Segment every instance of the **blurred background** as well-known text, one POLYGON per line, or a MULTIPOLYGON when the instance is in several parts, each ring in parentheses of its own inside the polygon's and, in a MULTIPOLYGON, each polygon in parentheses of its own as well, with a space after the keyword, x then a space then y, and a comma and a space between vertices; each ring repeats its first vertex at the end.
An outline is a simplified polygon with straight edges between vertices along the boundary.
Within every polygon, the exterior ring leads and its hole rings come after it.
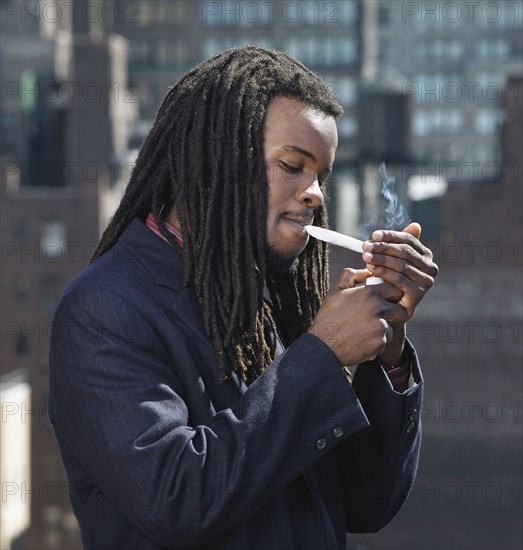
MULTIPOLYGON (((408 329, 421 357, 426 383, 423 407, 424 439, 418 478, 408 501, 395 520, 377 535, 349 535, 348 546, 354 550, 387 549, 520 549, 522 542, 522 262, 522 150, 523 6, 521 1, 406 2, 394 0, 297 1, 55 0, 0 0, 1 31, 1 235, 2 239, 1 340, 1 549, 80 549, 79 533, 69 502, 67 482, 47 415, 47 352, 53 308, 65 285, 85 267, 128 181, 136 154, 168 89, 187 68, 227 47, 255 43, 289 52, 322 76, 344 106, 335 171, 330 179, 330 221, 333 228, 356 236, 383 222, 381 215, 387 205, 377 169, 384 160, 401 203, 423 227, 422 241, 431 246, 442 272, 408 329)), ((330 272, 334 277, 344 265, 361 266, 359 255, 332 249, 330 272)))

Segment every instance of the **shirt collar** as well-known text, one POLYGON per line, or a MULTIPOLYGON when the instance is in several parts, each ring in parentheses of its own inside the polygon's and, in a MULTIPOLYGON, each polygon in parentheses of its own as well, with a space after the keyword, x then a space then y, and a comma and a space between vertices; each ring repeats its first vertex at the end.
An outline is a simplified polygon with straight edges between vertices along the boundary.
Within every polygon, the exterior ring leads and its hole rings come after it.
MULTIPOLYGON (((153 213, 149 213, 146 219, 145 224, 148 228, 165 241, 171 244, 165 236, 161 233, 159 228, 155 220, 153 213)), ((180 247, 183 248, 183 237, 181 231, 177 228, 170 224, 164 220, 164 224, 168 232, 173 236, 180 247)))

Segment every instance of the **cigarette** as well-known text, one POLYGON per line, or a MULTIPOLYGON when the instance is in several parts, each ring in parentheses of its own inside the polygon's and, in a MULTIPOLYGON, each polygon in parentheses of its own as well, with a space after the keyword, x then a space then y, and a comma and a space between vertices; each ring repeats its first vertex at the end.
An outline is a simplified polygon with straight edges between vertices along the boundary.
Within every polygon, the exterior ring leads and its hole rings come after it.
POLYGON ((311 225, 305 225, 304 228, 308 234, 319 240, 357 252, 361 253, 362 249, 363 241, 334 231, 311 225))
MULTIPOLYGON (((363 241, 334 231, 311 225, 305 225, 304 228, 310 236, 328 243, 348 249, 349 249, 355 252, 362 252, 363 241)), ((383 283, 383 278, 372 276, 366 279, 366 285, 375 285, 383 283)))

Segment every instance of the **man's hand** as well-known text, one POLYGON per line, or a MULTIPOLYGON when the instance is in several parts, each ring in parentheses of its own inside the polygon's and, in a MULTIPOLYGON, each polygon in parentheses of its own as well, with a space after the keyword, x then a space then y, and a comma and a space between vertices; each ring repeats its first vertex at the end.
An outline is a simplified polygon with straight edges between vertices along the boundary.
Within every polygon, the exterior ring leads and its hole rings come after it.
POLYGON ((328 293, 317 313, 310 331, 326 343, 333 351, 342 365, 353 365, 372 359, 383 353, 392 336, 390 326, 394 324, 403 326, 407 319, 407 313, 404 307, 397 304, 403 297, 403 291, 388 283, 370 286, 354 287, 359 283, 363 283, 370 275, 369 270, 357 270, 345 268, 334 285, 328 293))
MULTIPOLYGON (((370 271, 392 285, 403 294, 397 304, 403 307, 407 315, 407 320, 411 318, 417 306, 434 283, 434 279, 438 272, 438 267, 433 261, 433 253, 418 240, 421 233, 421 226, 416 223, 411 223, 402 232, 386 230, 375 231, 372 236, 373 240, 365 242, 363 246, 364 253, 362 257, 370 271)), ((387 364, 395 364, 402 352, 405 335, 405 325, 392 322, 391 326, 394 333, 394 337, 381 356, 382 361, 387 364)))
POLYGON ((434 279, 438 272, 438 267, 433 261, 433 253, 418 240, 421 233, 421 226, 416 223, 411 223, 402 232, 386 230, 379 230, 372 233, 373 241, 366 241, 363 245, 364 252, 363 257, 369 270, 402 291, 403 295, 398 304, 404 307, 410 319, 419 303, 434 283, 434 279))

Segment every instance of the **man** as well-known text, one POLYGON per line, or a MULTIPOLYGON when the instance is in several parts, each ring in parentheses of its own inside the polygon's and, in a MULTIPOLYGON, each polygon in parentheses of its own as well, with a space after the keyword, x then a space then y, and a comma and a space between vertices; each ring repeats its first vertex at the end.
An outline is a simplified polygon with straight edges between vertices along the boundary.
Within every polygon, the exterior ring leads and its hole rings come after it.
POLYGON ((397 514, 415 478, 420 438, 421 375, 416 355, 405 337, 405 325, 438 272, 430 253, 418 240, 420 227, 412 223, 404 232, 378 231, 365 245, 367 270, 344 269, 333 289, 327 292, 326 246, 306 236, 304 224, 326 226, 325 181, 332 168, 337 142, 335 119, 343 110, 319 78, 288 55, 255 47, 228 50, 190 70, 169 92, 139 155, 129 186, 113 219, 102 238, 91 266, 67 288, 56 312, 50 357, 50 413, 70 482, 72 504, 78 519, 85 548, 146 549, 173 548, 299 549, 344 548, 346 532, 377 531, 397 514), (372 272, 384 279, 382 285, 360 286, 372 272), (343 367, 359 364, 352 383, 343 367))

